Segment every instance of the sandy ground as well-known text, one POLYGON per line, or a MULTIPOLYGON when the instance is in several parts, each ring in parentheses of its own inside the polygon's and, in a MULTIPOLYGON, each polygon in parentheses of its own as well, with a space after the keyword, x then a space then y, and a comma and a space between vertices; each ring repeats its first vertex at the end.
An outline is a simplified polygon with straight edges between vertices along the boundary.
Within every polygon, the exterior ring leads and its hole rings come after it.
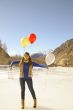
MULTIPOLYGON (((55 68, 43 69, 40 68, 36 69, 36 67, 33 71, 33 84, 36 95, 37 96, 38 106, 36 110, 73 110, 73 68, 67 68, 57 67, 53 67, 55 68)), ((20 87, 19 80, 18 76, 19 70, 15 69, 11 71, 2 69, 2 71, 0 68, 0 110, 20 110, 20 87), (12 72, 12 76, 11 74, 12 72)), ((26 84, 26 101, 25 110, 35 110, 32 108, 33 104, 33 100, 26 84)))

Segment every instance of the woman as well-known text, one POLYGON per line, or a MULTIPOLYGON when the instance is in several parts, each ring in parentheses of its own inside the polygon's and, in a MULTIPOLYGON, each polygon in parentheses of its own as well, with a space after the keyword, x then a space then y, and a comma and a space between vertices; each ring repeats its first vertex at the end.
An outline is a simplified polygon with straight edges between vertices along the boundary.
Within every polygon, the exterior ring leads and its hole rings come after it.
POLYGON ((11 68, 13 64, 15 64, 19 63, 20 71, 20 79, 21 93, 21 108, 24 109, 25 105, 25 82, 26 82, 30 91, 33 98, 34 103, 33 108, 36 108, 37 106, 37 102, 35 92, 33 88, 32 75, 32 70, 33 66, 39 67, 43 67, 46 68, 47 66, 42 64, 38 64, 34 62, 33 63, 30 56, 31 55, 27 52, 26 51, 23 57, 20 62, 18 61, 16 61, 12 62, 11 66, 11 68))

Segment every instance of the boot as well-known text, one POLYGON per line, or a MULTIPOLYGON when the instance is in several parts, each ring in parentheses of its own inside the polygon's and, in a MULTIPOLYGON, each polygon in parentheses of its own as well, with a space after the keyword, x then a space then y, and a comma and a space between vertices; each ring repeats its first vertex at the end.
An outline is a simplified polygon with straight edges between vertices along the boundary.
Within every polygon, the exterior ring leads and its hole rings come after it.
POLYGON ((24 99, 21 99, 21 109, 24 109, 24 99))
POLYGON ((37 101, 38 100, 34 99, 34 103, 33 108, 36 108, 37 106, 37 101))

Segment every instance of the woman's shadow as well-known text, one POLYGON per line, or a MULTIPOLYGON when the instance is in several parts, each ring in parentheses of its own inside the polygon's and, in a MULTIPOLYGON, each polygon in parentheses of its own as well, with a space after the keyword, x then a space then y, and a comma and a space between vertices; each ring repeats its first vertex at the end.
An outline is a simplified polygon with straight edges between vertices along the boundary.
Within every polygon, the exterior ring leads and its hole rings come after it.
POLYGON ((26 107, 25 110, 52 110, 54 109, 44 107, 42 106, 37 106, 39 107, 35 108, 26 107))

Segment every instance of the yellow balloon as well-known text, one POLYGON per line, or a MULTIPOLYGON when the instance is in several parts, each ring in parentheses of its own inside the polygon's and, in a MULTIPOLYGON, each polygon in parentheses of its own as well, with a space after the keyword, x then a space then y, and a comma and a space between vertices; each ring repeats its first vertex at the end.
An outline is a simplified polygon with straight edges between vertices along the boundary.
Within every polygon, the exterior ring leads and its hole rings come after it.
POLYGON ((27 37, 23 37, 20 42, 23 48, 24 47, 25 47, 29 45, 29 43, 30 43, 28 38, 27 37))

